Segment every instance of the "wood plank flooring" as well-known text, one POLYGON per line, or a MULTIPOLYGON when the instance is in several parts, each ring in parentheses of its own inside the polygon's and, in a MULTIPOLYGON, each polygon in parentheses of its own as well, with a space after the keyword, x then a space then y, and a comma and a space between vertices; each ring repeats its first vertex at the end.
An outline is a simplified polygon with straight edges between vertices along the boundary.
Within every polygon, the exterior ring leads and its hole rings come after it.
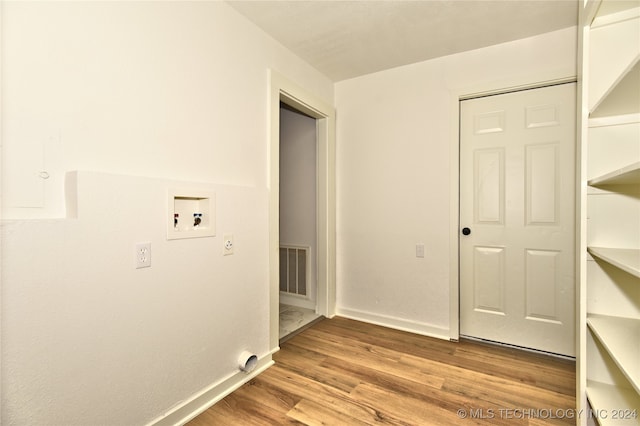
POLYGON ((575 362, 503 347, 468 341, 456 343, 426 337, 338 317, 323 320, 284 343, 274 357, 276 364, 191 421, 189 426, 230 425, 454 425, 575 425, 575 362))

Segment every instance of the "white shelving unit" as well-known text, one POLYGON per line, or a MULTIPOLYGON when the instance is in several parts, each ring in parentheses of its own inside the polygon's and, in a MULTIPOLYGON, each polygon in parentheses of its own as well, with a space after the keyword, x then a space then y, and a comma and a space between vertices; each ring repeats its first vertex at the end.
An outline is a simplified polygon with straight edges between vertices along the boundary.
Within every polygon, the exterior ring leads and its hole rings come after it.
MULTIPOLYGON (((581 150, 586 170, 581 174, 586 191, 586 200, 579 215, 584 222, 586 233, 582 233, 580 249, 584 267, 581 278, 579 302, 586 302, 586 308, 580 305, 581 319, 580 334, 581 343, 578 361, 586 366, 578 370, 578 409, 585 394, 599 424, 640 425, 640 1, 585 0, 581 14, 581 88, 582 107, 588 111, 581 119, 581 150)), ((586 425, 589 416, 584 415, 579 422, 586 425)))

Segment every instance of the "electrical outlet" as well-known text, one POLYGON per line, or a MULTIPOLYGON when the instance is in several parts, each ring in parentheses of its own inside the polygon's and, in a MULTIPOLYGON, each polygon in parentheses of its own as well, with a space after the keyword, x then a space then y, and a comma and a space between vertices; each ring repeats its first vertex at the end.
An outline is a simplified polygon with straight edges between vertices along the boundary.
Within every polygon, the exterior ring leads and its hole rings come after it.
POLYGON ((151 265, 151 243, 138 243, 135 247, 135 255, 136 269, 150 267, 151 265))
POLYGON ((416 257, 419 258, 424 258, 425 256, 425 244, 423 243, 420 243, 416 244, 416 257))
POLYGON ((234 253, 234 248, 233 235, 229 234, 225 234, 223 237, 223 254, 226 255, 230 255, 234 253))

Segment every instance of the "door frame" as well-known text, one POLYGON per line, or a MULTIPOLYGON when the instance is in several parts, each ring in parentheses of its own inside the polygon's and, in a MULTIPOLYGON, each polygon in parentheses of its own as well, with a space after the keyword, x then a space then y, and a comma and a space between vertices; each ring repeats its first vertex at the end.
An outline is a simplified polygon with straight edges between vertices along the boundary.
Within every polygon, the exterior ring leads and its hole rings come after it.
POLYGON ((465 88, 450 89, 451 120, 450 167, 450 256, 450 317, 449 338, 453 341, 458 341, 460 337, 460 252, 459 244, 460 226, 459 220, 460 216, 460 102, 466 100, 556 85, 577 82, 576 75, 564 77, 544 76, 548 78, 519 78, 483 84, 465 88))
POLYGON ((269 70, 269 103, 268 114, 269 118, 268 157, 269 225, 269 342, 270 352, 279 350, 279 246, 280 242, 279 213, 280 101, 316 119, 317 143, 317 217, 317 313, 329 318, 334 317, 336 295, 335 284, 336 222, 335 157, 335 113, 332 107, 273 70, 269 70))

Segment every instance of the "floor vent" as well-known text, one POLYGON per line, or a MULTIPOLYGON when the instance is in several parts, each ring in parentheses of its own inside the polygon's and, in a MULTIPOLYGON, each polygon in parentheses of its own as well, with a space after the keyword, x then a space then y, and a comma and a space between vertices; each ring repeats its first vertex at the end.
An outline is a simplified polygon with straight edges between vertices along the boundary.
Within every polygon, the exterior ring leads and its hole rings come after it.
POLYGON ((303 296, 307 296, 307 271, 309 247, 289 245, 280 245, 280 291, 283 292, 303 296))

